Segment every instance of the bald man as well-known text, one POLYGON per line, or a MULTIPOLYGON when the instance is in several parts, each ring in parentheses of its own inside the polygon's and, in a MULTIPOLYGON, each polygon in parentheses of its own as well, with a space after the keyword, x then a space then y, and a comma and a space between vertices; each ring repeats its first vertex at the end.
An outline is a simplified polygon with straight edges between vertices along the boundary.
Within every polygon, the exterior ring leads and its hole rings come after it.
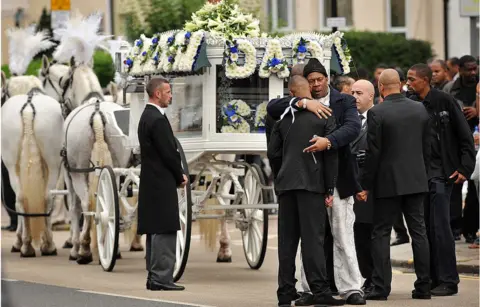
POLYGON ((360 182, 364 191, 360 193, 359 198, 368 201, 368 197, 374 197, 373 229, 372 238, 372 254, 374 267, 372 277, 374 289, 366 296, 367 300, 386 300, 391 291, 392 271, 390 259, 390 233, 396 216, 403 211, 412 238, 415 270, 417 277, 412 295, 413 299, 431 299, 430 286, 430 254, 424 219, 423 199, 428 189, 427 166, 430 153, 429 134, 429 115, 421 103, 408 99, 400 93, 400 79, 397 71, 393 69, 386 69, 379 77, 379 91, 384 99, 383 103, 375 106, 368 111, 367 152, 364 170, 360 182))
MULTIPOLYGON (((373 199, 371 196, 366 203, 356 199, 354 205, 355 218, 354 227, 354 234, 356 251, 360 272, 365 280, 362 289, 366 294, 373 290, 373 284, 371 279, 373 268, 373 262, 371 254, 371 242, 373 211, 373 199)), ((353 84, 351 93, 355 98, 359 116, 362 125, 360 135, 350 144, 351 148, 352 154, 356 155, 359 172, 358 176, 361 177, 363 172, 367 146, 367 121, 369 110, 374 106, 375 91, 374 86, 370 81, 364 80, 358 80, 353 84)))

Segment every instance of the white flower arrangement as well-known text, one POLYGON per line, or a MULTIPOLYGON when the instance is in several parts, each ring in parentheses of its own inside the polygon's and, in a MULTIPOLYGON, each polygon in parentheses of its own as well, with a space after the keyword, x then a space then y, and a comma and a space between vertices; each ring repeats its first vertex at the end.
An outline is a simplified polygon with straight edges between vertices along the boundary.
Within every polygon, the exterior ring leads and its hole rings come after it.
POLYGON ((266 124, 267 108, 268 101, 265 101, 263 102, 257 106, 255 115, 255 119, 254 123, 257 130, 261 131, 265 131, 266 124))
POLYGON ((259 76, 262 78, 269 78, 272 73, 277 74, 278 78, 286 78, 291 74, 288 68, 288 64, 284 56, 280 42, 278 39, 270 39, 267 44, 266 49, 259 71, 259 76))
POLYGON ((182 32, 184 42, 179 47, 177 51, 176 61, 177 65, 174 64, 173 68, 175 71, 188 72, 192 71, 200 50, 200 48, 204 38, 204 31, 201 30, 193 33, 189 32, 182 32))
POLYGON ((303 39, 305 38, 301 37, 295 41, 293 45, 292 51, 292 62, 294 66, 298 63, 304 63, 306 56, 309 51, 311 58, 317 58, 320 62, 324 62, 324 53, 322 48, 318 42, 313 40, 303 39))
POLYGON ((143 33, 140 38, 135 41, 135 45, 132 51, 135 57, 133 61, 133 65, 131 66, 130 73, 132 75, 142 75, 143 66, 144 62, 144 58, 146 57, 146 52, 149 50, 145 47, 148 43, 148 47, 151 43, 151 42, 143 33), (147 42, 150 41, 150 43, 147 42), (145 51, 145 56, 144 54, 145 51))
MULTIPOLYGON (((136 59, 140 52, 143 47, 143 40, 144 39, 140 38, 136 40, 135 39, 134 45, 126 59, 125 58, 124 63, 127 73, 131 73, 132 68, 134 65, 136 59)), ((143 34, 142 35, 144 38, 143 34)))
POLYGON ((226 40, 226 46, 224 54, 226 62, 225 65, 225 69, 226 77, 230 79, 241 79, 246 78, 250 76, 255 72, 256 66, 256 50, 252 43, 245 39, 239 39, 232 42, 226 40), (239 57, 239 52, 243 52, 245 56, 245 62, 243 66, 237 64, 239 57))
POLYGON ((192 19, 185 23, 184 30, 192 32, 200 30, 206 31, 215 36, 222 36, 230 39, 234 38, 251 37, 259 37, 260 33, 259 20, 255 19, 251 14, 245 14, 240 11, 238 5, 234 4, 229 0, 223 0, 215 4, 207 2, 203 7, 192 15, 192 19))
POLYGON ((168 34, 162 34, 160 38, 159 44, 159 48, 161 48, 161 52, 159 52, 159 60, 156 66, 156 70, 155 72, 159 74, 164 72, 163 68, 168 62, 168 55, 167 57, 168 47, 167 42, 169 38, 172 35, 168 34))
POLYGON ((250 133, 251 128, 245 118, 250 118, 252 110, 245 101, 236 99, 238 100, 232 100, 222 106, 223 125, 221 129, 221 133, 250 133))
POLYGON ((339 63, 342 70, 342 74, 346 74, 350 73, 350 63, 352 56, 351 58, 350 52, 347 45, 343 45, 342 43, 343 33, 334 37, 334 50, 337 54, 340 63, 339 63))
POLYGON ((166 49, 166 51, 164 55, 165 59, 162 62, 163 66, 162 67, 163 72, 171 72, 173 71, 173 67, 175 64, 178 47, 176 40, 178 35, 179 39, 181 37, 181 33, 176 33, 178 34, 174 34, 167 38, 166 49))
POLYGON ((161 49, 159 42, 160 44, 160 34, 155 34, 152 38, 147 53, 147 58, 143 65, 142 70, 143 68, 143 74, 150 74, 155 73, 156 69, 156 67, 160 59, 161 49))

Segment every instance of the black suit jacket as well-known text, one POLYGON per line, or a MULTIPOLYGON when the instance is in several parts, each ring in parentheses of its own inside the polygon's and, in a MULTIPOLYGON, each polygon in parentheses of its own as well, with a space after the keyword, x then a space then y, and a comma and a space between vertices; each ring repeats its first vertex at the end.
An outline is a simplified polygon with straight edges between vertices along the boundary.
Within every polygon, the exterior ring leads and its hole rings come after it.
MULTIPOLYGON (((373 223, 373 197, 368 197, 366 202, 358 201, 355 197, 354 203, 355 223, 373 223)), ((351 148, 352 154, 356 156, 361 153, 365 153, 368 147, 367 142, 367 137, 368 125, 366 120, 365 123, 362 127, 359 136, 351 144, 351 148)), ((357 162, 358 168, 358 180, 359 182, 364 170, 364 165, 359 165, 357 162)), ((369 114, 367 113, 367 119, 369 114)))
POLYGON ((304 190, 316 193, 326 194, 325 193, 333 194, 333 190, 338 171, 336 150, 332 149, 324 152, 308 153, 302 151, 310 145, 309 141, 315 134, 319 136, 325 136, 332 132, 335 128, 335 120, 331 117, 327 120, 319 120, 313 113, 307 112, 296 112, 294 124, 292 121, 292 115, 289 114, 280 121, 276 123, 271 134, 267 154, 274 174, 275 182, 275 189, 279 195, 283 192, 293 190, 304 190))
POLYGON ((361 184, 364 189, 370 191, 375 190, 375 198, 385 198, 427 192, 428 188, 427 168, 430 151, 430 144, 429 115, 422 104, 409 99, 400 94, 393 94, 386 97, 382 104, 377 105, 370 109, 367 119, 368 128, 367 141, 368 146, 364 172, 362 175, 361 184))
MULTIPOLYGON (((339 163, 338 176, 336 187, 341 198, 346 198, 356 194, 361 188, 357 180, 358 172, 355 156, 351 154, 350 143, 356 139, 360 132, 361 125, 357 110, 355 98, 350 95, 343 94, 330 87, 330 107, 333 111, 333 115, 336 120, 337 129, 328 136, 333 148, 337 150, 339 163)), ((290 103, 292 97, 284 97, 286 98, 275 99, 270 101, 267 107, 267 112, 274 120, 278 120, 290 103)), ((303 109, 299 109, 300 113, 304 112, 303 109)), ((300 98, 292 102, 296 103, 300 98)))
POLYGON ((147 105, 140 119, 138 129, 138 135, 141 153, 141 167, 138 206, 138 234, 152 234, 171 233, 180 230, 177 188, 183 181, 183 172, 180 155, 177 149, 174 135, 168 120, 157 108, 151 105, 147 105))

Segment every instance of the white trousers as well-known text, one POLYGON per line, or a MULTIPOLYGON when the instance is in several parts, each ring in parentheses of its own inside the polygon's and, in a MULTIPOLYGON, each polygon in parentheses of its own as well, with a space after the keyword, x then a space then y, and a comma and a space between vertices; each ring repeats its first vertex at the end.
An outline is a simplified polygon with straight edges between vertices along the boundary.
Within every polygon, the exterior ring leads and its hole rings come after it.
MULTIPOLYGON (((355 219, 355 215, 353 209, 354 199, 351 197, 344 199, 340 198, 336 189, 334 190, 334 199, 332 207, 327 209, 330 224, 333 237, 334 275, 335 283, 341 297, 347 299, 350 295, 355 293, 364 294, 361 288, 363 281, 359 268, 356 252, 354 238, 353 227, 355 219)), ((301 268, 301 282, 304 292, 311 292, 307 282, 302 261, 301 268)))

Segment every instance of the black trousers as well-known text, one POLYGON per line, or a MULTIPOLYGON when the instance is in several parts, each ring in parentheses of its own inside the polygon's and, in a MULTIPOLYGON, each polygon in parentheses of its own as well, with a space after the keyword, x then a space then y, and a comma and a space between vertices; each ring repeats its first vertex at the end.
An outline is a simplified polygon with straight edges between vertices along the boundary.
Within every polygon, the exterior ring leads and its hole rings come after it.
POLYGON ((446 183, 443 177, 438 177, 429 180, 429 192, 425 199, 425 220, 428 231, 428 236, 431 252, 430 257, 432 288, 443 283, 453 285, 459 284, 459 278, 456 266, 455 241, 450 226, 450 202, 452 189, 452 185, 446 183))
POLYGON ((404 223, 403 215, 400 211, 399 213, 395 219, 394 223, 393 228, 396 233, 397 240, 398 239, 410 238, 408 236, 408 235, 406 227, 404 223))
POLYGON ((160 234, 147 234, 146 243, 146 269, 148 272, 148 278, 153 284, 162 285, 173 284, 173 276, 176 259, 176 245, 177 233, 176 233, 160 234))
POLYGON ((373 271, 372 246, 371 242, 372 242, 371 236, 372 236, 373 225, 369 223, 360 223, 354 222, 354 237, 357 256, 359 267, 362 277, 366 279, 365 284, 370 283, 371 281, 373 271))
POLYGON ((475 236, 479 228, 479 202, 477 193, 477 189, 473 180, 468 180, 468 190, 465 201, 465 205, 463 213, 463 233, 465 237, 470 236, 476 237, 475 236))
MULTIPOLYGON (((1 163, 1 173, 2 185, 3 191, 2 191, 4 199, 1 201, 4 201, 4 205, 8 208, 15 211, 16 196, 11 186, 8 171, 2 160, 1 163)), ((15 226, 17 225, 17 215, 11 213, 7 211, 8 214, 10 218, 10 225, 15 226)))
POLYGON ((324 242, 325 228, 325 224, 327 212, 324 203, 324 195, 301 190, 286 191, 278 196, 279 203, 278 224, 278 254, 279 262, 278 285, 277 295, 279 304, 290 304, 296 295, 295 262, 300 238, 301 242, 302 259, 305 270, 307 281, 314 296, 331 295, 328 283, 326 280, 326 272, 323 246, 324 242))
POLYGON ((462 190, 463 184, 453 184, 450 200, 450 224, 453 234, 462 234, 462 213, 463 209, 462 190))
POLYGON ((425 195, 421 193, 387 198, 376 198, 374 204, 374 218, 372 238, 372 255, 374 267, 372 281, 375 286, 375 291, 382 295, 388 296, 391 292, 392 270, 390 256, 390 237, 394 219, 398 216, 399 212, 403 212, 412 241, 412 246, 414 257, 414 265, 417 278, 415 282, 415 289, 420 292, 425 293, 430 291, 430 254, 424 219, 424 213, 423 202, 425 195))

